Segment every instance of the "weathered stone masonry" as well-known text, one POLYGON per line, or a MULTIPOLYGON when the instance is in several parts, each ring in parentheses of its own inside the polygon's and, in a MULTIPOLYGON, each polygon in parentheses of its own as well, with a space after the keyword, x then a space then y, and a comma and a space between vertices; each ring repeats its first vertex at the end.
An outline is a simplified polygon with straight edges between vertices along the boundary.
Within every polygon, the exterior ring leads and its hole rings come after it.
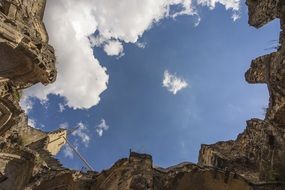
POLYGON ((202 145, 199 160, 199 164, 204 165, 208 165, 220 168, 228 168, 235 171, 241 175, 254 182, 267 181, 277 181, 284 182, 285 180, 285 118, 285 34, 285 27, 284 23, 285 19, 285 1, 280 0, 248 0, 247 3, 249 7, 249 24, 257 28, 261 27, 272 20, 276 18, 280 19, 281 30, 280 34, 279 45, 276 52, 263 56, 259 57, 252 61, 250 69, 245 74, 246 81, 250 83, 263 83, 267 85, 270 97, 266 116, 264 120, 252 119, 247 122, 247 128, 235 141, 219 142, 213 145, 202 145))
POLYGON ((245 75, 246 81, 250 83, 262 83, 268 86, 270 97, 269 103, 265 119, 252 119, 248 121, 245 131, 239 135, 236 140, 221 142, 211 145, 202 145, 199 156, 199 163, 195 164, 186 162, 167 168, 154 167, 151 155, 130 152, 129 158, 120 159, 110 168, 99 173, 94 171, 83 172, 70 170, 64 167, 54 157, 66 142, 67 131, 60 129, 56 131, 47 133, 28 126, 26 117, 19 105, 22 89, 27 88, 39 82, 45 85, 54 82, 56 78, 55 53, 53 49, 48 43, 48 35, 42 21, 46 0, 0 0, 0 190, 187 190, 191 189, 198 190, 284 190, 285 174, 285 41, 285 0, 247 0, 249 11, 249 24, 257 28, 261 27, 274 19, 280 19, 281 28, 279 44, 276 52, 254 59, 245 75))

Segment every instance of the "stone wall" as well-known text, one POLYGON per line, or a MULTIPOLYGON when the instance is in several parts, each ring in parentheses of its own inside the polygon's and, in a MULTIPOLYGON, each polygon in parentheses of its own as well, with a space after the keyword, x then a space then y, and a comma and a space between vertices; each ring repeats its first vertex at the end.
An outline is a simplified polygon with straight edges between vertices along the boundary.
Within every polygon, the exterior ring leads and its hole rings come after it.
POLYGON ((6 176, 7 178, 6 180, 0 183, 0 190, 23 190, 30 179, 31 178, 34 165, 34 155, 29 151, 24 149, 20 149, 16 147, 11 147, 7 146, 9 147, 1 147, 0 158, 0 172, 6 176))
POLYGON ((278 181, 284 183, 285 179, 285 108, 285 34, 284 36, 285 28, 284 22, 285 20, 285 1, 271 0, 248 0, 247 3, 249 7, 249 23, 255 27, 260 27, 272 20, 276 18, 280 18, 281 31, 277 51, 267 55, 259 57, 252 61, 250 68, 245 75, 246 81, 250 83, 263 83, 267 85, 270 97, 265 119, 264 120, 252 119, 247 122, 247 127, 245 131, 239 135, 235 141, 219 142, 212 145, 202 145, 200 152, 199 161, 199 165, 208 165, 223 169, 227 168, 234 171, 252 181, 258 183, 262 182, 266 183, 274 181, 278 181))
POLYGON ((249 15, 249 23, 250 25, 258 28, 261 27, 274 19, 279 17, 280 15, 280 7, 279 5, 282 0, 246 0, 246 4, 248 5, 249 15))
POLYGON ((248 121, 246 129, 234 140, 216 143, 212 145, 201 145, 198 164, 188 163, 183 163, 167 168, 154 167, 151 155, 130 152, 129 158, 120 159, 110 168, 99 173, 91 171, 85 172, 71 170, 64 168, 54 156, 66 142, 67 130, 60 130, 48 133, 28 126, 27 118, 19 106, 21 90, 39 82, 46 84, 53 82, 56 78, 55 57, 53 48, 48 45, 48 36, 42 21, 45 5, 45 0, 0 0, 0 137, 0 190, 94 190, 192 190, 284 190, 285 172, 285 39, 285 0, 247 0, 249 11, 249 24, 258 28, 279 17, 281 28, 279 45, 276 52, 254 59, 245 75, 246 80, 250 83, 262 83, 267 85, 270 97, 265 119, 252 119, 248 121))
POLYGON ((46 148, 52 155, 56 155, 60 150, 62 147, 66 142, 67 134, 67 130, 65 129, 59 129, 59 130, 54 132, 48 133, 48 140, 46 148))
POLYGON ((1 3, 2 7, 0 9, 0 58, 1 56, 0 65, 0 77, 9 79, 19 88, 24 88, 39 82, 46 84, 54 81, 56 76, 55 61, 54 51, 52 47, 47 44, 48 36, 42 21, 43 12, 45 5, 45 0, 2 0, 1 3))

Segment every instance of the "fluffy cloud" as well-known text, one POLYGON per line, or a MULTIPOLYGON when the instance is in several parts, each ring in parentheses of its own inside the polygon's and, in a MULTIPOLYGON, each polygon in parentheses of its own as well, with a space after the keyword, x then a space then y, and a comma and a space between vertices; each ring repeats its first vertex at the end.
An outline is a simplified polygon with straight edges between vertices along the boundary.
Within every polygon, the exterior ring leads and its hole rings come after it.
POLYGON ((147 45, 146 42, 138 42, 138 41, 135 43, 137 47, 144 49, 146 46, 147 45))
POLYGON ((120 55, 123 51, 123 46, 121 42, 119 41, 110 40, 109 42, 104 45, 104 51, 105 51, 107 55, 111 56, 120 55))
POLYGON ((175 95, 177 92, 187 87, 188 85, 186 81, 180 78, 175 75, 170 73, 166 70, 164 73, 163 84, 163 88, 164 86, 167 90, 175 95))
MULTIPOLYGON (((80 144, 87 148, 89 145, 91 138, 88 134, 88 130, 86 126, 81 122, 77 123, 75 127, 71 128, 70 129, 69 123, 65 122, 59 125, 59 128, 68 129, 69 132, 73 132, 71 133, 73 137, 71 140, 72 140, 72 145, 75 149, 75 150, 79 151, 80 144)), ((65 144, 62 150, 64 157, 68 158, 73 159, 74 155, 74 151, 70 146, 69 144, 65 144)), ((71 143, 70 139, 69 142, 71 143)))
POLYGON ((204 6, 208 6, 210 9, 214 9, 217 3, 221 4, 225 6, 226 10, 231 9, 233 10, 232 18, 234 22, 235 21, 240 18, 240 12, 239 14, 240 4, 240 0, 197 0, 197 3, 204 6))
MULTIPOLYGON (((28 113, 29 115, 29 113, 33 108, 34 103, 33 102, 31 98, 25 97, 21 99, 20 104, 20 105, 27 115, 28 113)), ((35 119, 29 118, 28 119, 28 125, 34 128, 37 128, 37 124, 35 119)))
POLYGON ((101 66, 99 62, 93 54, 91 46, 102 46, 108 55, 123 55, 123 49, 122 42, 127 43, 136 43, 146 30, 150 29, 153 24, 166 17, 176 17, 180 15, 197 15, 196 6, 207 6, 213 9, 217 3, 224 5, 226 9, 232 9, 235 14, 234 19, 237 19, 237 12, 239 8, 239 0, 120 0, 122 1, 112 0, 105 1, 99 0, 49 0, 46 7, 45 20, 50 39, 50 43, 55 47, 57 59, 58 77, 55 83, 43 88, 43 85, 36 85, 25 92, 26 96, 35 96, 45 101, 48 94, 56 94, 65 97, 67 106, 75 108, 89 108, 97 104, 100 100, 101 93, 106 90, 109 78, 105 67, 101 66), (174 7, 179 7, 179 9, 174 9, 174 7))
POLYGON ((89 135, 88 134, 88 130, 86 126, 82 123, 81 122, 77 124, 76 129, 73 133, 72 131, 72 135, 79 138, 81 143, 82 143, 86 146, 84 147, 88 147, 89 143, 91 139, 89 135))
POLYGON ((106 123, 104 119, 102 119, 99 125, 96 126, 96 130, 97 134, 101 137, 103 134, 103 132, 108 130, 109 128, 109 127, 106 123))
POLYGON ((37 128, 37 125, 35 120, 30 118, 28 120, 28 124, 30 127, 37 128))
MULTIPOLYGON (((63 149, 62 149, 64 157, 72 159, 74 158, 74 152, 71 147, 67 144, 66 143, 63 147, 63 149)), ((75 148, 79 148, 77 147, 75 146, 75 148)))
POLYGON ((230 9, 235 10, 233 11, 238 11, 240 7, 240 0, 197 0, 197 3, 204 6, 208 6, 210 9, 214 9, 217 3, 218 5, 218 3, 224 5, 227 10, 230 9))
POLYGON ((58 65, 57 64, 58 76, 55 83, 46 87, 40 85, 36 85, 25 92, 26 95, 31 96, 35 96, 41 99, 47 99, 47 95, 50 93, 60 95, 66 98, 67 105, 74 108, 89 108, 92 106, 97 104, 100 100, 99 96, 103 91, 107 89, 107 85, 109 77, 106 72, 106 68, 102 67, 94 56, 87 37, 97 30, 97 22, 92 14, 92 10, 90 6, 91 1, 61 0, 52 0, 47 2, 47 5, 45 15, 45 22, 50 38, 50 43, 55 47, 58 65))
POLYGON ((69 144, 66 144, 64 145, 62 150, 63 152, 64 157, 68 158, 73 159, 74 157, 75 152, 74 152, 73 148, 78 152, 79 152, 79 148, 80 144, 79 143, 77 138, 73 143, 72 146, 74 147, 72 148, 71 147, 69 144))
POLYGON ((38 123, 37 123, 35 119, 29 118, 28 119, 28 125, 33 128, 40 129, 46 128, 45 127, 45 125, 38 123))
POLYGON ((239 12, 235 12, 234 14, 233 12, 232 18, 234 21, 238 20, 240 17, 240 13, 239 12))
POLYGON ((21 107, 25 112, 27 115, 33 108, 33 104, 34 104, 31 98, 24 96, 20 101, 20 105, 21 107))

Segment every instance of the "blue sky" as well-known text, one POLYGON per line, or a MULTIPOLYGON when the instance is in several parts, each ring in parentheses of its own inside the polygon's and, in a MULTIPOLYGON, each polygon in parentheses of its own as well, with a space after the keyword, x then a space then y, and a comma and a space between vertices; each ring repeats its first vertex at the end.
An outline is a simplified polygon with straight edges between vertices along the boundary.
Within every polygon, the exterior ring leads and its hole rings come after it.
MULTIPOLYGON (((67 105, 68 99, 60 95, 48 94, 48 100, 43 101, 34 97, 29 99, 33 106, 29 113, 29 117, 35 121, 36 127, 46 131, 51 131, 63 126, 71 128, 77 126, 79 122, 83 127, 75 134, 69 136, 69 140, 73 143, 97 171, 108 168, 117 160, 128 155, 130 148, 135 151, 152 154, 155 165, 166 167, 185 161, 197 162, 200 144, 207 144, 222 140, 235 139, 238 133, 242 132, 245 127, 245 121, 253 117, 264 118, 264 108, 268 104, 268 93, 265 85, 248 85, 244 79, 244 74, 250 65, 250 61, 256 57, 272 51, 276 46, 279 33, 279 23, 275 21, 261 29, 257 30, 247 25, 247 10, 243 3, 239 9, 241 18, 234 22, 231 18, 232 12, 217 4, 215 9, 211 10, 207 7, 199 7, 199 14, 201 21, 197 27, 194 26, 197 21, 197 16, 182 15, 174 19, 167 17, 155 23, 139 37, 136 43, 121 41, 124 49, 118 56, 108 56, 101 45, 93 47, 93 53, 96 58, 105 69, 109 77, 107 87, 100 95, 100 100, 98 104, 88 109, 77 109, 67 105), (175 95, 162 85, 165 70, 188 83, 188 86, 178 91, 175 95), (98 126, 100 122, 103 133, 99 134, 98 126), (137 47, 138 42, 145 44, 144 48, 137 47), (59 105, 64 105, 64 110, 60 111, 59 105), (106 125, 101 124, 103 119, 106 125)), ((58 157, 65 166, 80 169, 84 166, 78 157, 65 154, 67 150, 59 152, 58 157)))

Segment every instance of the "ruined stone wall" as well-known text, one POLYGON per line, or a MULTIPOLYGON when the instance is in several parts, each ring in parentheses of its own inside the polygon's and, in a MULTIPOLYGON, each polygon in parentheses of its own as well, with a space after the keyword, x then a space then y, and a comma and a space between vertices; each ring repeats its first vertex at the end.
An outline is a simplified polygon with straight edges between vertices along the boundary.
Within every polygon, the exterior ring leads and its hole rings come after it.
POLYGON ((263 26, 274 19, 279 17, 280 15, 280 8, 279 4, 283 1, 281 0, 246 0, 246 4, 248 5, 249 15, 249 24, 254 27, 259 28, 263 26))
POLYGON ((183 163, 167 168, 154 167, 151 155, 130 152, 129 158, 120 159, 110 168, 99 173, 91 171, 85 172, 73 171, 63 167, 53 156, 58 152, 65 142, 67 131, 63 130, 47 133, 30 127, 24 114, 19 105, 21 90, 39 82, 46 84, 53 82, 56 78, 55 57, 53 49, 48 43, 48 36, 42 20, 45 6, 45 0, 0 0, 0 136, 0 190, 129 190, 230 190, 284 190, 285 172, 285 40, 285 0, 247 0, 249 11, 249 24, 258 28, 279 17, 281 27, 279 47, 276 52, 254 59, 245 75, 246 80, 250 83, 262 83, 268 86, 270 98, 265 120, 255 119, 247 120, 247 126, 244 132, 239 135, 236 140, 221 142, 211 145, 201 145, 198 164, 183 163))
POLYGON ((150 155, 142 154, 131 152, 129 158, 125 158, 120 160, 109 169, 105 170, 98 174, 93 172, 86 173, 78 172, 69 172, 70 176, 66 171, 61 174, 57 173, 56 177, 50 174, 41 176, 41 179, 44 179, 38 186, 34 184, 33 189, 55 189, 55 188, 71 190, 122 190, 179 190, 187 190, 191 189, 200 190, 252 190, 254 189, 250 183, 243 178, 229 171, 225 171, 202 167, 190 163, 186 163, 171 167, 166 169, 153 167, 152 159, 150 155))
POLYGON ((28 120, 27 116, 23 113, 19 113, 17 116, 17 122, 8 129, 10 130, 6 132, 5 135, 7 137, 13 132, 17 132, 17 133, 19 136, 21 143, 21 145, 26 146, 30 145, 32 143, 40 140, 48 136, 47 135, 45 132, 41 131, 38 129, 31 127, 27 125, 28 120))
POLYGON ((48 36, 42 21, 43 12, 45 5, 45 0, 2 0, 0 10, 0 77, 9 79, 19 88, 24 88, 39 82, 46 84, 54 81, 56 76, 55 61, 54 51, 52 47, 47 44, 48 36))
POLYGON ((219 142, 212 145, 202 145, 199 157, 199 165, 208 165, 223 169, 227 168, 234 171, 250 180, 254 182, 259 182, 263 181, 265 183, 274 181, 285 182, 285 176, 285 107, 285 27, 284 23, 285 19, 285 1, 273 0, 248 0, 247 3, 249 7, 249 23, 255 27, 261 27, 270 21, 276 18, 280 18, 280 31, 279 45, 276 52, 263 56, 257 58, 252 61, 250 68, 245 75, 246 81, 250 83, 263 83, 267 85, 270 97, 265 119, 264 120, 256 119, 252 119, 247 122, 247 127, 244 132, 239 135, 235 141, 219 142))
POLYGON ((8 178, 4 181, 0 183, 0 190, 23 190, 31 177, 34 165, 34 155, 28 150, 23 149, 18 147, 12 147, 9 145, 4 145, 2 144, 0 155, 0 170, 1 174, 3 174, 8 178))
POLYGON ((45 6, 45 0, 0 0, 0 95, 0 190, 22 190, 26 188, 30 181, 36 174, 47 170, 52 166, 60 169, 60 165, 47 151, 44 143, 48 136, 48 134, 28 126, 27 118, 19 106, 19 102, 21 95, 21 89, 28 87, 39 82, 43 84, 47 84, 55 81, 56 76, 55 61, 55 55, 52 47, 48 45, 48 36, 42 20, 45 6), (41 148, 39 152, 36 148, 34 144, 40 145, 41 148))
POLYGON ((113 186, 105 186, 105 183, 102 183, 101 188, 102 190, 108 189, 123 189, 142 190, 146 189, 163 190, 171 190, 175 189, 182 190, 192 189, 199 190, 215 189, 224 190, 228 189, 235 190, 241 190, 239 189, 249 190, 254 189, 246 180, 232 172, 228 171, 217 170, 213 168, 207 167, 201 167, 194 164, 188 163, 184 163, 164 169, 162 168, 153 168, 151 159, 145 157, 145 155, 135 154, 134 155, 130 154, 129 160, 122 160, 120 164, 113 169, 111 168, 109 172, 111 172, 110 174, 106 175, 105 179, 109 179, 109 176, 113 175, 113 180, 109 180, 109 183, 113 186), (122 174, 118 173, 119 170, 127 172, 122 174), (136 162, 132 162, 132 157, 135 158, 136 162), (125 176, 129 176, 125 179, 123 177, 125 176), (127 180, 130 183, 126 183, 127 180), (124 184, 124 186, 118 186, 124 184))
POLYGON ((46 148, 52 155, 56 155, 60 150, 62 147, 66 142, 67 134, 67 130, 65 129, 60 129, 60 130, 48 134, 48 140, 46 148))

